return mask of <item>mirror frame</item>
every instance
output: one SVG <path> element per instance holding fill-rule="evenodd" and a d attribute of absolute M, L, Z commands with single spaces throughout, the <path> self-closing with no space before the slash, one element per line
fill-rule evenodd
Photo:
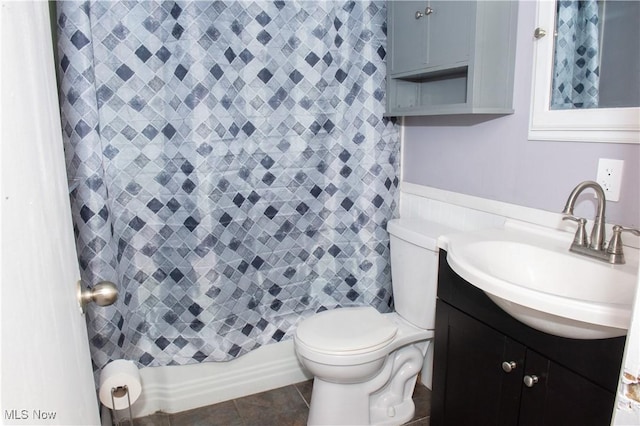
<path fill-rule="evenodd" d="M 569 141 L 592 142 L 625 143 L 640 144 L 640 108 L 604 108 L 561 110 L 549 110 L 552 79 L 555 21 L 555 0 L 537 0 L 537 27 L 546 30 L 546 35 L 534 41 L 534 55 L 532 89 L 532 100 L 528 139 L 535 140 Z"/>

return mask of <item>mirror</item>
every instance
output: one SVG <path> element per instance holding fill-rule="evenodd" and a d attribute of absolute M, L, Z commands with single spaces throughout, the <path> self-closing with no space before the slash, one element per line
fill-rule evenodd
<path fill-rule="evenodd" d="M 581 1 L 556 1 L 554 36 L 555 40 L 551 100 L 550 109 L 639 107 L 640 107 L 640 24 L 640 2 L 627 0 L 585 0 Z M 629 90 L 634 87 L 638 90 Z"/>
<path fill-rule="evenodd" d="M 536 30 L 533 91 L 529 138 L 533 140 L 582 141 L 629 143 L 640 143 L 640 25 L 640 3 L 635 0 L 538 0 L 538 25 Z"/>

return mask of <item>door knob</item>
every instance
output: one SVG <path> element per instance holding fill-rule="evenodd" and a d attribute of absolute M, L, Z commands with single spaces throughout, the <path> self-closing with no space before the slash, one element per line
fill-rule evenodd
<path fill-rule="evenodd" d="M 504 372 L 509 373 L 516 369 L 517 365 L 515 361 L 503 361 L 501 365 Z"/>
<path fill-rule="evenodd" d="M 523 381 L 525 385 L 526 386 L 530 388 L 537 384 L 539 380 L 538 376 L 534 375 L 525 375 Z"/>
<path fill-rule="evenodd" d="M 114 283 L 106 281 L 100 282 L 90 289 L 82 289 L 80 280 L 77 284 L 77 297 L 82 313 L 86 313 L 86 307 L 90 302 L 94 302 L 100 306 L 108 306 L 114 303 L 118 297 L 118 291 L 117 287 Z"/>

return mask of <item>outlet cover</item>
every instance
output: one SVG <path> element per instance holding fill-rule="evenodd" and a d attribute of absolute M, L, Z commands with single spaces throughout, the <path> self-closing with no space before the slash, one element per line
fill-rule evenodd
<path fill-rule="evenodd" d="M 601 185 L 605 193 L 606 200 L 614 202 L 619 201 L 620 195 L 620 191 L 624 160 L 606 159 L 601 158 L 599 161 L 596 181 Z"/>

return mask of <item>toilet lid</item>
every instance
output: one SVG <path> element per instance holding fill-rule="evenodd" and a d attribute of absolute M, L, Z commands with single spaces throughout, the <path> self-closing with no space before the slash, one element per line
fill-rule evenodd
<path fill-rule="evenodd" d="M 385 345 L 394 338 L 397 332 L 397 326 L 387 318 L 371 307 L 355 307 L 351 308 L 343 308 L 320 312 L 301 322 L 296 331 L 296 337 L 300 342 L 313 349 L 327 353 L 352 353 L 363 352 L 376 349 Z"/>

